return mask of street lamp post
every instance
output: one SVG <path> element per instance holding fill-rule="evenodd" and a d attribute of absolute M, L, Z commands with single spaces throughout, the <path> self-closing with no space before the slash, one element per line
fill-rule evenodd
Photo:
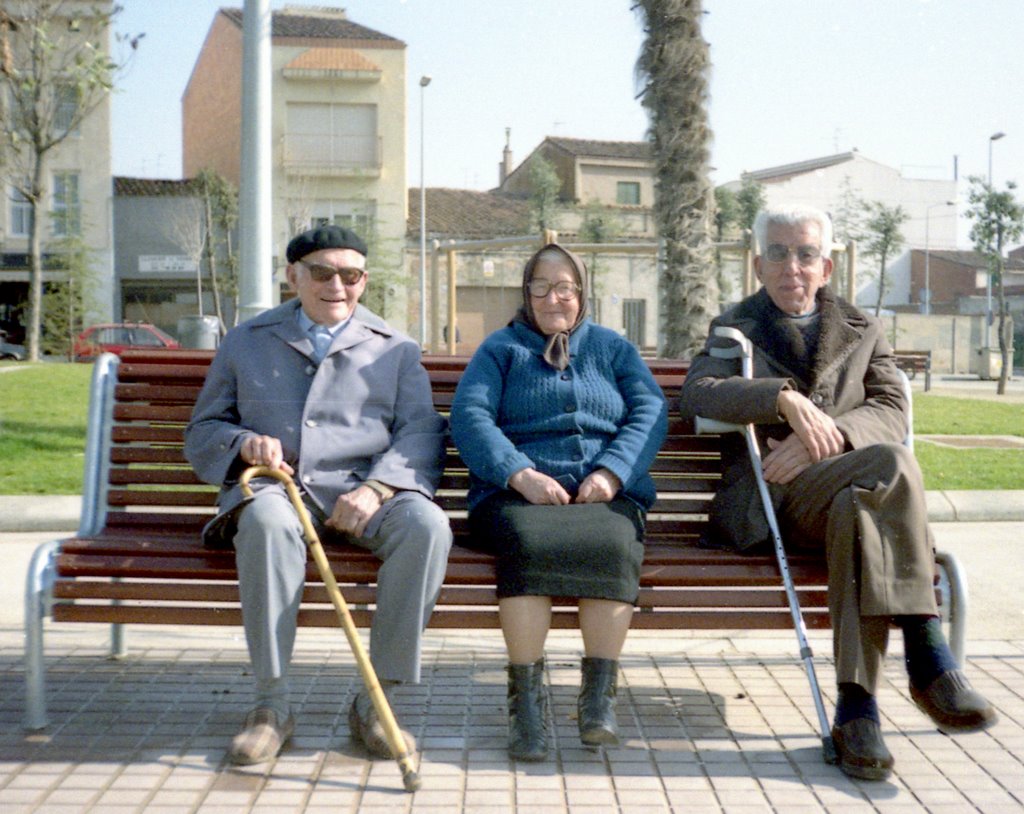
<path fill-rule="evenodd" d="M 985 345 L 986 349 L 991 348 L 991 327 L 993 319 L 992 308 L 992 272 L 990 267 L 986 277 L 986 318 Z M 990 189 L 992 188 L 992 163 L 993 143 L 1006 135 L 1004 131 L 999 131 L 989 136 L 988 153 L 988 181 Z"/>
<path fill-rule="evenodd" d="M 924 315 L 931 315 L 931 303 L 930 270 L 929 264 L 930 254 L 930 242 L 929 238 L 930 216 L 931 209 L 942 206 L 955 206 L 956 201 L 945 201 L 926 206 L 926 225 L 925 248 L 925 272 Z"/>
<path fill-rule="evenodd" d="M 421 110 L 420 133 L 420 258 L 420 289 L 419 330 L 421 347 L 425 347 L 426 341 L 426 207 L 425 184 L 425 133 L 424 129 L 425 115 L 425 89 L 431 82 L 431 76 L 422 76 L 419 83 L 421 89 L 420 94 Z"/>

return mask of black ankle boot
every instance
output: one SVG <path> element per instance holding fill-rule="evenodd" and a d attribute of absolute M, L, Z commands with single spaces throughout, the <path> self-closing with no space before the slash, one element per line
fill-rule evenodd
<path fill-rule="evenodd" d="M 614 660 L 584 657 L 582 661 L 582 682 L 578 702 L 578 723 L 581 741 L 589 746 L 616 745 L 619 741 L 615 710 L 617 688 L 618 662 Z"/>
<path fill-rule="evenodd" d="M 509 754 L 514 759 L 526 761 L 542 761 L 548 756 L 548 746 L 546 724 L 546 696 L 543 684 L 544 661 L 542 657 L 533 664 L 519 665 L 510 663 L 507 668 L 508 674 Z"/>

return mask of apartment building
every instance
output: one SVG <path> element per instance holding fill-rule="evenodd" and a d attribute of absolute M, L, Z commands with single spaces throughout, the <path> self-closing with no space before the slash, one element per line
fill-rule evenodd
<path fill-rule="evenodd" d="M 43 202 L 39 210 L 45 218 L 40 229 L 44 284 L 63 280 L 59 255 L 66 238 L 79 238 L 88 250 L 97 287 L 95 320 L 110 319 L 113 299 L 113 271 L 111 227 L 111 134 L 110 97 L 105 93 L 76 127 L 68 125 L 78 119 L 81 99 L 72 88 L 54 83 L 47 88 L 53 95 L 46 98 L 46 109 L 53 109 L 53 131 L 67 136 L 45 156 L 43 180 Z M 27 178 L 32 169 L 20 156 L 9 154 L 0 157 L 0 182 L 4 188 L 0 200 L 0 326 L 19 342 L 23 333 L 23 306 L 29 295 L 29 269 L 31 208 L 15 182 Z M 111 14 L 113 5 L 109 0 L 84 1 L 60 6 L 61 16 L 46 20 L 46 36 L 54 45 L 53 71 L 56 76 L 63 54 L 71 54 L 87 38 L 109 55 L 110 31 L 96 24 L 96 13 Z M 5 65 L 12 70 L 0 78 L 8 80 L 16 70 L 33 70 L 21 60 L 28 61 L 25 38 L 30 26 L 27 18 L 19 16 L 17 4 L 4 4 L 1 27 Z M 0 114 L 6 128 L 17 120 L 11 89 L 0 80 Z"/>
<path fill-rule="evenodd" d="M 272 224 L 276 271 L 283 281 L 284 251 L 290 236 L 310 225 L 333 223 L 352 227 L 364 235 L 370 245 L 369 267 L 379 272 L 374 282 L 403 279 L 402 258 L 406 220 L 406 43 L 348 19 L 344 9 L 295 5 L 273 11 L 271 30 L 272 116 Z M 224 8 L 215 15 L 183 96 L 183 173 L 192 178 L 203 168 L 215 170 L 236 185 L 240 182 L 243 17 L 241 9 Z M 383 311 L 399 328 L 404 325 L 406 285 L 388 285 Z"/>
<path fill-rule="evenodd" d="M 573 247 L 588 238 L 587 219 L 602 218 L 608 241 L 650 244 L 649 253 L 585 251 L 584 257 L 590 269 L 589 314 L 594 321 L 618 331 L 640 348 L 650 352 L 657 343 L 657 276 L 653 214 L 653 162 L 646 142 L 612 142 L 548 136 L 518 166 L 514 166 L 508 131 L 498 167 L 498 187 L 486 192 L 449 189 L 426 189 L 425 198 L 426 241 L 441 240 L 441 261 L 447 265 L 449 241 L 475 241 L 533 236 L 536 240 L 516 247 L 497 245 L 489 249 L 471 248 L 456 253 L 458 352 L 471 353 L 487 334 L 507 324 L 521 301 L 521 273 L 526 258 L 540 245 L 541 231 L 532 223 L 530 166 L 541 157 L 552 166 L 561 184 L 551 226 L 558 232 L 559 241 Z M 427 269 L 431 316 L 427 342 L 436 348 L 442 339 L 432 327 L 445 321 L 434 316 L 435 309 L 445 314 L 448 295 L 447 274 Z M 409 190 L 409 206 L 407 264 L 412 272 L 419 268 L 420 190 Z M 435 297 L 432 286 L 436 280 L 439 289 Z"/>

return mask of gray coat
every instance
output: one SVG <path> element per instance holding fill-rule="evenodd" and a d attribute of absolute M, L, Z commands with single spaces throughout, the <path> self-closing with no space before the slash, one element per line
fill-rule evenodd
<path fill-rule="evenodd" d="M 700 416 L 735 423 L 756 425 L 763 450 L 766 437 L 784 438 L 792 431 L 777 412 L 778 394 L 784 387 L 796 389 L 834 419 L 850 450 L 884 442 L 900 443 L 906 435 L 908 406 L 889 343 L 880 322 L 821 288 L 818 295 L 822 331 L 813 360 L 802 353 L 800 333 L 789 327 L 763 288 L 712 321 L 712 333 L 704 350 L 694 359 L 681 391 L 681 411 L 684 417 Z M 724 476 L 711 507 L 711 521 L 717 537 L 723 537 L 742 551 L 771 539 L 743 440 L 737 435 L 726 438 Z M 709 348 L 735 346 L 731 341 L 713 337 L 713 329 L 719 325 L 738 328 L 754 345 L 753 380 L 741 377 L 738 359 L 721 359 L 709 355 Z"/>
<path fill-rule="evenodd" d="M 295 480 L 325 515 L 329 515 L 338 497 L 373 478 L 401 490 L 416 490 L 431 499 L 439 481 L 443 464 L 446 422 L 433 408 L 431 390 L 418 345 L 360 305 L 319 366 L 314 362 L 312 341 L 297 323 L 297 298 L 264 313 L 229 331 L 214 359 L 185 434 L 185 455 L 201 479 L 222 487 L 218 505 L 222 516 L 244 500 L 236 481 L 244 466 L 238 454 L 246 437 L 257 433 L 281 439 L 285 458 L 296 470 Z M 254 483 L 255 488 L 280 488 L 275 484 Z"/>

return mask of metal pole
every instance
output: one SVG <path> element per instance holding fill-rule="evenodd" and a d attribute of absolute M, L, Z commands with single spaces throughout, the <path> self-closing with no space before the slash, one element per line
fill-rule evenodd
<path fill-rule="evenodd" d="M 448 308 L 447 331 L 447 354 L 453 357 L 456 353 L 457 337 L 457 289 L 456 266 L 456 251 L 450 248 L 446 253 L 447 257 L 448 279 Z"/>
<path fill-rule="evenodd" d="M 992 307 L 992 271 L 990 267 L 986 277 L 986 309 L 985 332 L 985 342 L 986 354 L 991 346 L 991 325 L 993 320 Z M 1002 130 L 993 134 L 989 138 L 988 163 L 988 183 L 991 191 L 992 186 L 992 165 L 993 143 L 1007 135 Z"/>
<path fill-rule="evenodd" d="M 420 271 L 420 310 L 419 314 L 420 330 L 420 342 L 421 348 L 425 346 L 427 333 L 426 328 L 426 207 L 425 184 L 425 89 L 431 82 L 431 76 L 423 76 L 420 80 L 420 104 L 421 108 L 420 127 Z"/>
<path fill-rule="evenodd" d="M 240 319 L 250 319 L 273 305 L 271 189 L 271 13 L 269 0 L 245 0 L 243 16 L 242 134 L 239 220 L 240 228 Z"/>

